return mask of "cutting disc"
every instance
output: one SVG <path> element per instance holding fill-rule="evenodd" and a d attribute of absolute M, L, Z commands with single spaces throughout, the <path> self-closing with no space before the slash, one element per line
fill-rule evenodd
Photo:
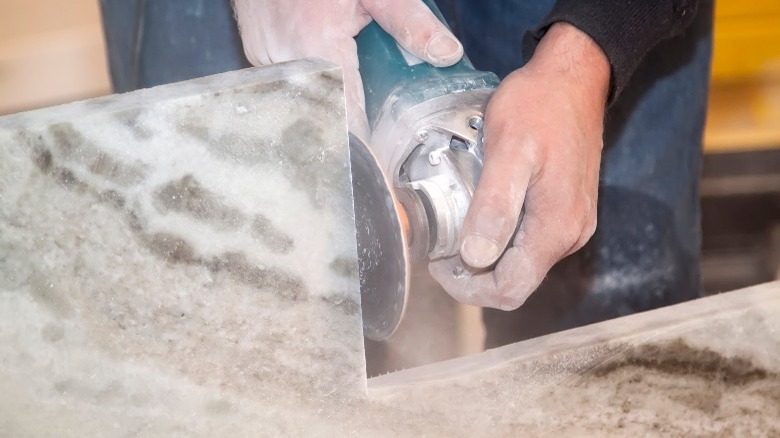
<path fill-rule="evenodd" d="M 403 315 L 408 295 L 409 279 L 409 256 L 397 206 L 389 183 L 381 168 L 365 142 L 350 132 L 350 154 L 355 216 L 364 335 L 373 340 L 385 340 L 395 331 Z"/>

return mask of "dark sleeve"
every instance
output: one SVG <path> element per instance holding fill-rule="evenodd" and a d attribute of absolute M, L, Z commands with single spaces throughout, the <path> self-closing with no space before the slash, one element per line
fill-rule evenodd
<path fill-rule="evenodd" d="M 609 104 L 617 97 L 644 56 L 660 41 L 681 34 L 696 15 L 698 0 L 558 0 L 549 14 L 538 27 L 524 36 L 523 51 L 526 61 L 530 58 L 539 42 L 551 25 L 557 22 L 568 22 L 587 34 L 599 45 L 606 55 L 611 65 L 611 83 L 609 97 Z"/>

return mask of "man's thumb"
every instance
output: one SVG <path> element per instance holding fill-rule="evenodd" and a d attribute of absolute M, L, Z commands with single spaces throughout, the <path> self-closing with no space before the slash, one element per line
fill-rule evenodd
<path fill-rule="evenodd" d="M 485 268 L 493 264 L 504 252 L 517 226 L 531 172 L 530 166 L 517 167 L 511 164 L 517 162 L 516 157 L 502 157 L 500 152 L 486 157 L 485 165 L 468 212 L 466 216 L 461 234 L 461 258 L 469 265 L 476 268 Z"/>

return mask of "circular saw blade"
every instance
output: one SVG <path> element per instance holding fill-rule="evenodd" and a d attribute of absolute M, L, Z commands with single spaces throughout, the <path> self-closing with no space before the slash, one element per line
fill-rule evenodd
<path fill-rule="evenodd" d="M 390 185 L 379 164 L 364 141 L 350 132 L 349 142 L 354 203 L 364 335 L 370 339 L 380 341 L 388 338 L 394 332 L 401 320 L 406 306 L 409 284 L 409 256 L 400 217 Z"/>

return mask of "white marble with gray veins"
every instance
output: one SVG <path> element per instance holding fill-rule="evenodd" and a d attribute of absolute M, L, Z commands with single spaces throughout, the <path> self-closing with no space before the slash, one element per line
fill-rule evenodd
<path fill-rule="evenodd" d="M 526 341 L 475 355 L 365 380 L 346 129 L 339 71 L 324 63 L 305 61 L 245 71 L 0 118 L 0 437 L 250 436 L 780 436 L 780 284 L 772 283 Z"/>
<path fill-rule="evenodd" d="M 346 123 L 340 70 L 324 62 L 305 61 L 247 70 L 0 118 L 0 436 L 53 427 L 101 436 L 106 429 L 119 433 L 172 427 L 177 414 L 192 420 L 194 429 L 234 410 L 232 402 L 220 393 L 249 395 L 264 406 L 261 415 L 273 419 L 296 410 L 334 398 L 366 392 Z"/>

